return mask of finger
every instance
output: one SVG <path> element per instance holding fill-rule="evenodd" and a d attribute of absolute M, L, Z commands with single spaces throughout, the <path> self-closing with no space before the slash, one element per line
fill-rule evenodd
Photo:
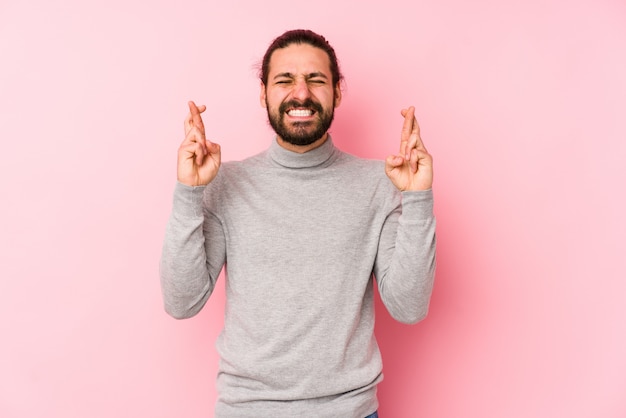
<path fill-rule="evenodd" d="M 206 105 L 197 106 L 193 101 L 188 101 L 189 110 L 189 114 L 186 121 L 185 126 L 185 134 L 191 129 L 192 126 L 196 126 L 201 133 L 202 138 L 206 138 L 205 137 L 204 123 L 200 114 L 206 110 Z"/>
<path fill-rule="evenodd" d="M 203 134 L 199 130 L 196 126 L 192 126 L 186 137 L 183 142 L 184 145 L 195 143 L 199 145 L 202 149 L 204 153 L 208 153 L 207 145 L 208 141 L 205 139 Z"/>
<path fill-rule="evenodd" d="M 388 173 L 392 172 L 395 169 L 402 166 L 404 164 L 404 160 L 405 159 L 400 156 L 396 155 L 391 155 L 386 158 L 385 163 L 385 171 Z"/>
<path fill-rule="evenodd" d="M 185 136 L 187 137 L 189 132 L 193 126 L 193 122 L 191 113 L 188 113 L 186 117 L 185 118 L 184 124 Z"/>
<path fill-rule="evenodd" d="M 413 128 L 413 133 L 415 136 L 416 141 L 415 143 L 415 147 L 422 150 L 426 150 L 425 146 L 421 137 L 421 130 L 418 122 L 416 118 L 414 118 Z"/>
<path fill-rule="evenodd" d="M 416 162 L 416 168 L 414 172 L 417 172 L 417 170 L 428 172 L 428 171 L 432 172 L 432 168 L 433 164 L 432 156 L 427 152 L 418 149 L 414 149 L 415 156 Z"/>
<path fill-rule="evenodd" d="M 187 133 L 183 142 L 198 142 L 204 144 L 206 140 L 204 136 L 204 134 L 199 128 L 194 125 L 193 124 Z"/>
<path fill-rule="evenodd" d="M 400 155 L 405 155 L 408 159 L 408 152 L 407 148 L 413 129 L 414 112 L 414 108 L 415 107 L 411 106 L 407 109 L 402 109 L 401 114 L 404 118 L 401 134 Z"/>
<path fill-rule="evenodd" d="M 417 152 L 418 160 L 418 164 L 421 169 L 422 167 L 432 169 L 433 162 L 433 158 L 432 157 L 428 152 L 424 151 L 418 149 Z"/>
<path fill-rule="evenodd" d="M 192 106 L 194 106 L 198 113 L 203 113 L 206 109 L 206 105 L 196 106 L 194 102 L 190 101 L 188 104 L 190 111 L 186 116 L 184 122 L 184 126 L 185 134 L 186 136 L 194 125 L 195 125 L 194 120 L 194 115 L 195 111 L 196 110 L 192 111 Z M 201 117 L 200 119 L 201 123 L 202 121 Z M 203 132 L 204 128 L 202 124 Z"/>
<path fill-rule="evenodd" d="M 422 151 L 426 152 L 426 149 L 421 138 L 419 125 L 416 118 L 414 118 L 413 129 L 408 143 L 406 152 L 408 157 L 412 149 L 418 149 Z"/>
<path fill-rule="evenodd" d="M 206 150 L 209 152 L 207 153 L 216 154 L 220 153 L 221 148 L 219 144 L 211 142 L 212 141 L 206 140 Z"/>
<path fill-rule="evenodd" d="M 413 148 L 410 153 L 409 165 L 412 173 L 416 173 L 418 169 L 418 165 L 419 159 L 418 150 L 414 148 Z"/>
<path fill-rule="evenodd" d="M 219 144 L 212 142 L 208 140 L 203 140 L 196 143 L 198 147 L 196 153 L 196 163 L 198 166 L 202 165 L 207 158 L 216 158 L 218 162 L 218 166 L 221 158 L 221 148 Z"/>
<path fill-rule="evenodd" d="M 206 150 L 202 145 L 196 142 L 181 145 L 179 152 L 180 156 L 183 160 L 193 160 L 196 165 L 200 166 L 203 162 L 206 155 L 207 155 Z"/>
<path fill-rule="evenodd" d="M 206 110 L 206 106 L 202 105 L 199 108 L 193 101 L 189 101 L 188 104 L 190 111 L 191 116 L 191 120 L 195 126 L 199 128 L 204 135 L 204 126 L 201 114 L 203 112 Z"/>
<path fill-rule="evenodd" d="M 408 153 L 409 155 L 412 149 L 416 149 L 424 153 L 428 153 L 420 134 L 420 128 L 416 118 L 413 125 L 414 126 L 412 134 L 408 144 L 407 145 L 408 149 L 407 150 L 407 158 L 409 158 Z"/>

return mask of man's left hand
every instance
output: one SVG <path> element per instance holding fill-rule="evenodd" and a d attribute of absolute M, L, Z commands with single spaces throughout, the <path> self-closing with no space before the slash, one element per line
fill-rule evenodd
<path fill-rule="evenodd" d="M 407 109 L 402 109 L 400 114 L 404 117 L 404 121 L 401 134 L 400 154 L 388 156 L 385 163 L 385 170 L 387 175 L 395 186 L 402 191 L 412 191 L 427 190 L 432 188 L 433 178 L 433 163 L 431 155 L 428 153 L 421 139 L 419 126 L 414 114 L 415 108 L 412 106 Z"/>

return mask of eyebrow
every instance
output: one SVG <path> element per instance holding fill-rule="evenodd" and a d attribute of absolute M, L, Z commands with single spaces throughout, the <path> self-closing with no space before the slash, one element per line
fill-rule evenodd
<path fill-rule="evenodd" d="M 324 73 L 320 72 L 313 72 L 305 75 L 305 79 L 309 79 L 318 77 L 326 79 L 328 79 L 328 78 Z M 282 78 L 280 77 L 291 78 L 291 79 L 295 78 L 295 75 L 289 72 L 285 72 L 277 74 L 273 78 L 273 79 Z"/>

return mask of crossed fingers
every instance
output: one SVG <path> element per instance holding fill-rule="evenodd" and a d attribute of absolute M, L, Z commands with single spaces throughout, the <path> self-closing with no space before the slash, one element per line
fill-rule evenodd
<path fill-rule="evenodd" d="M 188 104 L 190 111 L 185 120 L 185 135 L 187 136 L 191 130 L 195 127 L 202 136 L 204 140 L 205 130 L 203 122 L 201 115 L 206 109 L 206 105 L 197 106 L 193 101 L 189 101 Z"/>
<path fill-rule="evenodd" d="M 203 161 L 206 154 L 208 154 L 204 124 L 201 115 L 206 109 L 205 105 L 198 106 L 191 100 L 188 104 L 190 112 L 185 119 L 184 125 L 185 131 L 185 140 L 183 146 L 190 154 L 194 156 L 197 164 L 200 165 Z"/>
<path fill-rule="evenodd" d="M 404 118 L 403 126 L 401 132 L 400 156 L 401 156 L 408 162 L 412 172 L 417 172 L 418 164 L 419 160 L 427 151 L 421 138 L 419 125 L 415 116 L 415 108 L 411 106 L 407 109 L 402 109 L 401 114 Z"/>

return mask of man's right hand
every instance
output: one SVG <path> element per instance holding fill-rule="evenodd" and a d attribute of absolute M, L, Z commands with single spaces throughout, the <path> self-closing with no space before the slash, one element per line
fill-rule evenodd
<path fill-rule="evenodd" d="M 190 112 L 185 120 L 185 138 L 179 148 L 178 153 L 177 178 L 179 182 L 189 186 L 199 186 L 209 184 L 215 177 L 219 169 L 221 161 L 221 152 L 219 144 L 213 143 L 206 139 L 204 125 L 200 114 L 206 110 L 206 106 L 202 105 L 198 107 L 192 100 L 188 103 Z"/>

